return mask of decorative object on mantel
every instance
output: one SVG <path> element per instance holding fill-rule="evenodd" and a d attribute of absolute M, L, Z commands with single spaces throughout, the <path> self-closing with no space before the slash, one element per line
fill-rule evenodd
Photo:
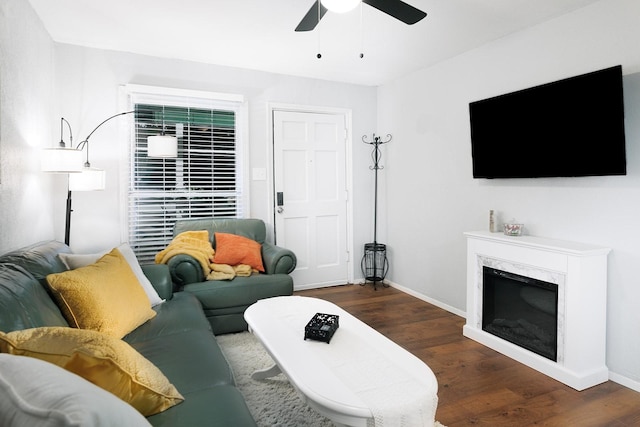
<path fill-rule="evenodd" d="M 365 281 L 372 281 L 375 290 L 377 290 L 376 283 L 381 282 L 385 288 L 389 286 L 383 282 L 388 270 L 388 260 L 386 254 L 386 245 L 377 243 L 377 208 L 378 200 L 377 196 L 378 184 L 378 170 L 385 168 L 379 164 L 381 157 L 380 145 L 392 141 L 392 137 L 389 133 L 385 141 L 374 133 L 372 137 L 372 141 L 368 141 L 366 134 L 362 138 L 363 142 L 374 146 L 372 157 L 374 164 L 369 168 L 375 172 L 374 196 L 374 236 L 373 243 L 366 243 L 364 246 L 364 254 L 361 263 L 361 267 Z"/>
<path fill-rule="evenodd" d="M 504 226 L 504 234 L 508 236 L 520 236 L 522 235 L 522 231 L 524 227 L 524 224 L 520 223 L 515 223 L 515 219 L 514 221 L 513 219 L 511 223 L 505 223 Z"/>
<path fill-rule="evenodd" d="M 496 231 L 495 214 L 494 210 L 490 210 L 489 213 L 489 231 L 493 233 L 494 232 Z"/>

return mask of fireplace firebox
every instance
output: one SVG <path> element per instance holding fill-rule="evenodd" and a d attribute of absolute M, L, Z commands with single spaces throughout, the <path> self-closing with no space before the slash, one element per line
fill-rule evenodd
<path fill-rule="evenodd" d="M 540 280 L 484 266 L 483 271 L 482 330 L 547 358 L 553 361 L 557 361 L 558 285 Z"/>

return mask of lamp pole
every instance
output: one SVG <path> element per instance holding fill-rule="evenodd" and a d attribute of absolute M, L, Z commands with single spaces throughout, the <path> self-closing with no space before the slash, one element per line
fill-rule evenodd
<path fill-rule="evenodd" d="M 104 120 L 99 124 L 89 133 L 87 137 L 78 144 L 74 149 L 81 151 L 86 147 L 86 161 L 84 164 L 85 169 L 90 167 L 89 154 L 89 139 L 95 131 L 107 122 L 119 116 L 130 114 L 136 111 L 128 111 L 116 114 Z M 69 245 L 70 241 L 71 214 L 72 212 L 72 194 L 71 187 L 68 186 L 66 205 L 65 228 L 64 244 Z M 71 133 L 71 127 L 68 121 L 62 119 L 69 127 L 70 135 Z"/>

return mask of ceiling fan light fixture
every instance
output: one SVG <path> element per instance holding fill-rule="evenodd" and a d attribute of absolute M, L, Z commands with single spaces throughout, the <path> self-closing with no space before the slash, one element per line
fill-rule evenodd
<path fill-rule="evenodd" d="M 322 5 L 327 9 L 332 12 L 339 13 L 345 13 L 350 11 L 356 8 L 361 2 L 361 0 L 321 0 Z"/>

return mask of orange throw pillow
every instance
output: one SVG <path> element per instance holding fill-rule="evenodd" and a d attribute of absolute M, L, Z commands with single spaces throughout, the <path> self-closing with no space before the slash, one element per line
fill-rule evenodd
<path fill-rule="evenodd" d="M 227 233 L 221 233 L 215 232 L 215 241 L 216 247 L 213 262 L 217 264 L 225 264 L 233 266 L 243 264 L 248 265 L 261 272 L 265 271 L 262 261 L 261 252 L 261 244 L 251 239 L 238 235 Z"/>

